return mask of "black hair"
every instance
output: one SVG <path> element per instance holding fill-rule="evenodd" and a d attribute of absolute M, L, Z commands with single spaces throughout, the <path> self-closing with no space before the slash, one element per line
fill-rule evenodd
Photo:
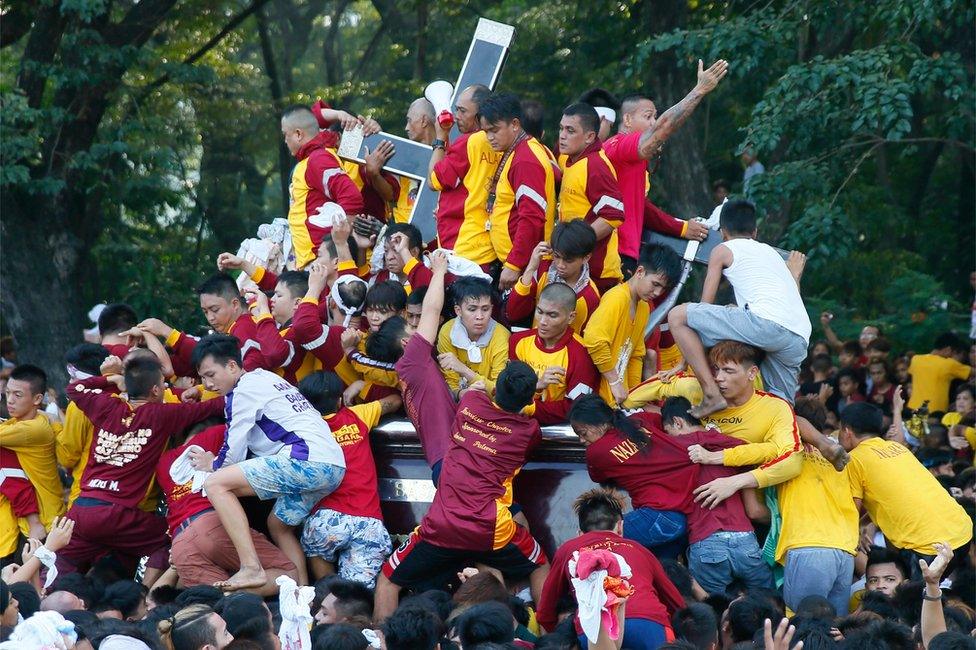
<path fill-rule="evenodd" d="M 580 102 L 576 102 L 564 108 L 562 114 L 564 116 L 574 116 L 579 118 L 581 126 L 585 132 L 589 132 L 598 133 L 600 126 L 600 117 L 594 107 L 588 103 Z"/>
<path fill-rule="evenodd" d="M 409 306 L 422 305 L 427 292 L 427 286 L 423 286 L 413 290 L 407 297 L 407 305 Z"/>
<path fill-rule="evenodd" d="M 835 381 L 839 384 L 840 379 L 845 378 L 850 378 L 859 386 L 862 384 L 860 372 L 852 368 L 842 368 L 835 374 Z"/>
<path fill-rule="evenodd" d="M 159 622 L 157 628 L 161 638 L 176 650 L 194 650 L 208 644 L 217 645 L 216 631 L 210 621 L 210 617 L 216 612 L 209 606 L 202 604 L 194 604 L 183 607 L 172 617 Z"/>
<path fill-rule="evenodd" d="M 108 350 L 102 345 L 90 343 L 82 343 L 72 347 L 66 352 L 64 357 L 65 363 L 73 366 L 82 372 L 92 375 L 99 375 L 101 365 L 109 355 Z"/>
<path fill-rule="evenodd" d="M 622 97 L 620 100 L 620 112 L 629 112 L 635 109 L 634 104 L 644 101 L 652 101 L 651 98 L 645 95 L 636 93 L 632 93 Z"/>
<path fill-rule="evenodd" d="M 538 377 L 533 369 L 526 363 L 519 361 L 509 361 L 496 380 L 495 395 L 495 402 L 504 410 L 511 413 L 519 413 L 527 406 L 533 402 Z"/>
<path fill-rule="evenodd" d="M 210 585 L 196 585 L 185 589 L 173 602 L 181 607 L 185 607 L 192 604 L 205 604 L 211 607 L 215 606 L 219 602 L 223 596 L 223 592 L 219 589 Z"/>
<path fill-rule="evenodd" d="M 454 628 L 463 648 L 469 647 L 479 643 L 504 643 L 511 642 L 514 638 L 514 631 L 513 618 L 511 612 L 507 606 L 497 602 L 489 601 L 472 606 L 454 620 Z"/>
<path fill-rule="evenodd" d="M 277 284 L 282 284 L 286 286 L 293 297 L 302 297 L 308 292 L 308 273 L 303 271 L 285 271 L 278 276 Z"/>
<path fill-rule="evenodd" d="M 337 291 L 344 305 L 350 308 L 354 308 L 358 311 L 361 311 L 367 295 L 368 287 L 365 282 L 345 282 L 333 286 L 333 289 Z"/>
<path fill-rule="evenodd" d="M 750 235 L 757 230 L 756 208 L 750 201 L 743 199 L 733 199 L 723 204 L 720 214 L 720 228 L 727 231 L 731 235 Z"/>
<path fill-rule="evenodd" d="M 617 97 L 607 90 L 599 87 L 594 87 L 585 91 L 579 96 L 578 101 L 588 104 L 594 107 L 607 107 L 616 110 L 620 109 L 621 104 Z"/>
<path fill-rule="evenodd" d="M 946 631 L 938 634 L 931 639 L 926 650 L 971 650 L 974 646 L 973 638 L 969 635 L 956 631 Z"/>
<path fill-rule="evenodd" d="M 113 303 L 106 306 L 101 312 L 98 318 L 97 323 L 99 334 L 103 336 L 114 334 L 130 329 L 138 324 L 138 318 L 133 308 L 127 304 L 121 303 Z"/>
<path fill-rule="evenodd" d="M 941 334 L 935 339 L 934 349 L 942 349 L 947 347 L 956 352 L 966 350 L 966 344 L 953 332 L 949 331 Z"/>
<path fill-rule="evenodd" d="M 183 590 L 171 585 L 164 584 L 153 588 L 150 592 L 150 596 L 155 604 L 155 609 L 159 608 L 160 606 L 175 603 L 176 598 L 181 594 Z"/>
<path fill-rule="evenodd" d="M 442 620 L 448 619 L 454 606 L 451 594 L 441 589 L 429 589 L 416 596 L 410 597 L 403 600 L 402 603 L 410 602 L 414 598 L 423 600 L 428 603 Z"/>
<path fill-rule="evenodd" d="M 622 432 L 626 437 L 640 448 L 646 449 L 649 441 L 646 433 L 630 419 L 626 415 L 622 410 L 609 406 L 598 393 L 591 393 L 575 399 L 568 413 L 569 422 L 592 426 L 605 426 L 614 428 Z"/>
<path fill-rule="evenodd" d="M 847 405 L 840 413 L 840 419 L 842 426 L 848 427 L 859 436 L 883 436 L 883 413 L 878 406 L 865 402 L 856 402 Z"/>
<path fill-rule="evenodd" d="M 731 637 L 734 642 L 750 641 L 757 630 L 762 630 L 766 618 L 773 620 L 779 620 L 778 613 L 769 600 L 765 598 L 748 592 L 744 597 L 733 601 L 728 608 L 728 621 Z"/>
<path fill-rule="evenodd" d="M 39 611 L 41 602 L 40 596 L 34 586 L 26 582 L 16 582 L 8 585 L 11 595 L 16 598 L 19 604 L 19 611 L 25 620 L 29 618 Z"/>
<path fill-rule="evenodd" d="M 638 266 L 643 268 L 646 274 L 662 274 L 667 278 L 668 287 L 674 286 L 680 278 L 682 265 L 681 260 L 675 252 L 667 247 L 656 245 L 644 245 L 641 250 L 638 261 Z"/>
<path fill-rule="evenodd" d="M 701 421 L 697 418 L 690 414 L 691 404 L 687 398 L 679 396 L 667 398 L 662 406 L 661 413 L 662 422 L 666 424 L 677 418 L 681 419 L 692 425 L 697 426 L 701 426 Z"/>
<path fill-rule="evenodd" d="M 324 629 L 321 633 L 317 635 L 312 645 L 312 650 L 364 650 L 371 647 L 359 628 L 346 624 L 333 624 Z"/>
<path fill-rule="evenodd" d="M 444 624 L 436 614 L 428 609 L 412 605 L 405 606 L 401 604 L 383 624 L 382 629 L 388 650 L 434 650 L 444 632 Z"/>
<path fill-rule="evenodd" d="M 196 292 L 198 296 L 207 295 L 214 295 L 225 299 L 229 302 L 236 298 L 240 299 L 240 291 L 233 277 L 226 273 L 219 273 L 209 277 L 197 287 Z"/>
<path fill-rule="evenodd" d="M 196 345 L 192 353 L 191 362 L 194 368 L 198 369 L 205 358 L 211 357 L 215 363 L 225 366 L 233 360 L 238 366 L 242 366 L 242 358 L 238 339 L 231 335 L 219 333 L 214 333 L 202 338 Z"/>
<path fill-rule="evenodd" d="M 591 225 L 581 218 L 568 221 L 561 221 L 555 225 L 550 237 L 551 246 L 553 251 L 565 257 L 573 259 L 580 258 L 593 253 L 597 243 L 597 237 L 595 231 Z"/>
<path fill-rule="evenodd" d="M 342 380 L 334 372 L 326 371 L 318 371 L 308 375 L 301 380 L 297 386 L 299 390 L 306 398 L 321 414 L 326 415 L 337 412 L 340 406 L 344 387 Z"/>
<path fill-rule="evenodd" d="M 391 310 L 395 312 L 401 312 L 406 307 L 407 294 L 402 284 L 394 281 L 385 281 L 374 284 L 367 292 L 365 298 L 364 309 L 380 309 Z"/>
<path fill-rule="evenodd" d="M 128 619 L 137 613 L 138 609 L 145 599 L 145 589 L 142 585 L 131 580 L 121 580 L 107 586 L 100 600 L 99 605 L 108 605 L 112 609 L 120 611 L 124 619 Z"/>
<path fill-rule="evenodd" d="M 389 240 L 394 234 L 401 233 L 407 238 L 408 244 L 408 249 L 415 249 L 423 250 L 423 238 L 422 234 L 418 228 L 412 224 L 408 223 L 395 223 L 388 226 L 384 234 L 384 239 Z"/>
<path fill-rule="evenodd" d="M 88 639 L 98 626 L 100 621 L 96 613 L 87 610 L 73 610 L 63 613 L 63 617 L 74 624 L 79 641 Z"/>
<path fill-rule="evenodd" d="M 407 323 L 402 317 L 395 315 L 383 322 L 377 331 L 368 333 L 365 344 L 365 352 L 371 358 L 382 363 L 395 363 L 403 355 L 403 346 L 401 342 L 406 334 Z"/>
<path fill-rule="evenodd" d="M 511 93 L 500 92 L 493 93 L 479 105 L 479 115 L 487 124 L 492 125 L 501 122 L 511 122 L 516 119 L 522 122 L 524 118 L 520 101 L 518 97 Z"/>
<path fill-rule="evenodd" d="M 845 634 L 844 648 L 863 650 L 914 650 L 915 644 L 910 628 L 890 620 L 873 621 L 850 634 Z"/>
<path fill-rule="evenodd" d="M 966 383 L 964 384 L 960 384 L 954 392 L 953 397 L 954 399 L 960 395 L 960 394 L 965 392 L 969 393 L 971 397 L 976 398 L 976 388 L 971 384 Z"/>
<path fill-rule="evenodd" d="M 794 411 L 797 416 L 805 418 L 819 432 L 823 432 L 826 428 L 827 414 L 827 410 L 823 402 L 816 398 L 812 397 L 801 397 L 796 399 L 794 407 Z"/>
<path fill-rule="evenodd" d="M 481 84 L 474 84 L 468 88 L 472 89 L 471 101 L 479 106 L 479 115 L 480 113 L 480 108 L 488 98 L 492 95 L 492 91 L 487 85 Z"/>
<path fill-rule="evenodd" d="M 153 356 L 136 356 L 127 361 L 124 368 L 124 381 L 127 395 L 131 399 L 142 399 L 148 397 L 153 387 L 158 385 L 163 378 L 161 362 Z"/>
<path fill-rule="evenodd" d="M 29 384 L 32 395 L 44 394 L 47 390 L 47 375 L 40 367 L 29 364 L 22 364 L 15 367 L 10 374 L 9 379 L 25 382 Z"/>
<path fill-rule="evenodd" d="M 148 634 L 136 622 L 121 621 L 110 617 L 99 621 L 96 625 L 90 626 L 90 630 L 86 628 L 86 635 L 94 648 L 98 648 L 107 637 L 115 635 L 128 637 L 144 643 L 151 648 L 159 647 L 159 638 L 157 634 Z M 177 646 L 176 650 L 183 650 L 186 646 Z M 192 646 L 196 648 L 201 646 Z"/>
<path fill-rule="evenodd" d="M 332 259 L 337 259 L 338 255 L 336 244 L 331 233 L 324 235 L 318 249 L 321 252 L 324 248 L 329 254 Z M 359 247 L 354 238 L 350 237 L 346 243 L 348 247 L 351 258 L 354 259 L 358 258 Z M 338 132 L 342 131 L 341 123 L 337 122 Z"/>
<path fill-rule="evenodd" d="M 706 650 L 718 640 L 718 629 L 717 618 L 712 608 L 705 604 L 692 602 L 682 609 L 677 611 L 672 618 L 672 625 L 675 635 L 680 639 L 686 640 L 699 650 Z"/>
<path fill-rule="evenodd" d="M 803 641 L 803 648 L 810 650 L 829 650 L 836 647 L 836 643 L 830 632 L 832 626 L 831 619 L 826 619 L 809 616 L 796 615 L 791 622 L 796 628 L 794 642 Z"/>
<path fill-rule="evenodd" d="M 819 354 L 812 357 L 810 364 L 810 370 L 818 372 L 828 372 L 833 365 L 831 357 L 826 354 Z"/>
<path fill-rule="evenodd" d="M 73 594 L 79 598 L 84 602 L 86 607 L 92 607 L 100 598 L 103 591 L 103 587 L 94 583 L 90 578 L 79 573 L 72 573 L 59 576 L 48 592 L 53 593 L 56 591 L 65 591 Z"/>
<path fill-rule="evenodd" d="M 372 617 L 373 609 L 373 591 L 357 580 L 340 579 L 330 582 L 329 591 L 337 600 L 335 606 L 337 610 L 341 610 L 341 615 L 347 618 L 351 618 L 355 616 Z"/>
<path fill-rule="evenodd" d="M 849 354 L 856 357 L 860 355 L 861 351 L 860 344 L 856 341 L 846 341 L 842 343 L 841 352 Z"/>
<path fill-rule="evenodd" d="M 731 184 L 726 180 L 721 178 L 714 181 L 711 186 L 713 191 L 723 187 L 727 192 L 731 192 Z"/>
<path fill-rule="evenodd" d="M 541 140 L 544 130 L 544 125 L 545 113 L 543 104 L 536 100 L 530 99 L 526 99 L 521 101 L 522 121 L 522 127 L 529 135 Z"/>
<path fill-rule="evenodd" d="M 578 519 L 579 530 L 583 532 L 612 530 L 623 517 L 623 502 L 620 494 L 612 490 L 604 488 L 594 488 L 583 493 L 574 501 L 573 508 L 577 515 Z"/>
<path fill-rule="evenodd" d="M 867 559 L 865 571 L 873 565 L 890 563 L 895 564 L 898 569 L 901 573 L 903 578 L 909 578 L 911 573 L 903 557 L 898 551 L 894 551 L 884 547 L 876 546 L 872 546 L 867 555 Z"/>
<path fill-rule="evenodd" d="M 837 616 L 837 611 L 833 604 L 826 598 L 820 595 L 813 594 L 805 597 L 798 603 L 795 613 L 798 616 L 804 616 L 816 619 L 831 621 Z"/>
<path fill-rule="evenodd" d="M 494 294 L 491 285 L 489 281 L 479 277 L 465 276 L 457 279 L 451 286 L 451 293 L 452 303 L 456 306 L 461 306 L 464 301 L 468 299 L 478 299 L 486 297 L 494 301 Z"/>
<path fill-rule="evenodd" d="M 661 564 L 668 577 L 683 597 L 689 602 L 693 602 L 696 600 L 693 589 L 693 579 L 688 568 L 676 561 L 671 559 L 662 559 Z"/>
<path fill-rule="evenodd" d="M 224 597 L 214 609 L 224 620 L 228 630 L 235 638 L 248 639 L 263 645 L 269 641 L 273 631 L 270 619 L 265 608 L 263 599 L 259 595 L 248 593 L 233 593 Z"/>

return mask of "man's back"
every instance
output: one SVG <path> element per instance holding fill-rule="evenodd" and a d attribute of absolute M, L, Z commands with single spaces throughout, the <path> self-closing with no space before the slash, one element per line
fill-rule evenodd
<path fill-rule="evenodd" d="M 972 521 L 963 509 L 907 448 L 895 442 L 873 436 L 861 442 L 850 453 L 850 461 L 846 469 L 853 498 L 862 499 L 867 512 L 893 545 L 928 555 L 935 554 L 934 543 L 947 542 L 954 550 L 972 539 Z"/>
<path fill-rule="evenodd" d="M 948 410 L 949 402 L 949 388 L 952 380 L 956 378 L 961 379 L 967 379 L 971 371 L 970 367 L 953 359 L 933 354 L 923 354 L 913 356 L 910 363 L 908 372 L 912 377 L 912 390 L 908 402 L 909 408 L 916 409 L 920 407 L 924 401 L 928 401 L 929 412 L 944 411 Z"/>
<path fill-rule="evenodd" d="M 778 324 L 805 339 L 809 339 L 811 327 L 797 284 L 781 256 L 769 245 L 747 238 L 736 238 L 722 243 L 733 253 L 733 262 L 722 272 L 733 286 L 737 305 L 741 308 L 748 309 L 760 317 Z"/>
<path fill-rule="evenodd" d="M 429 512 L 422 522 L 420 533 L 422 538 L 438 546 L 471 550 L 490 550 L 503 548 L 515 533 L 515 526 L 508 508 L 512 501 L 512 482 L 530 452 L 542 440 L 538 423 L 526 416 L 505 412 L 498 408 L 484 392 L 471 389 L 461 398 L 454 423 L 452 443 L 444 459 L 438 489 Z"/>

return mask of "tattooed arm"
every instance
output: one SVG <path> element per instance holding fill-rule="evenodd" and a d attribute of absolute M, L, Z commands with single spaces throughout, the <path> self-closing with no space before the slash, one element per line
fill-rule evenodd
<path fill-rule="evenodd" d="M 703 67 L 703 62 L 699 59 L 698 76 L 698 81 L 694 89 L 683 99 L 660 116 L 655 122 L 652 127 L 643 132 L 638 145 L 638 155 L 647 161 L 658 155 L 663 145 L 674 132 L 691 114 L 705 95 L 712 91 L 728 72 L 728 62 L 724 60 L 719 60 L 706 70 Z"/>

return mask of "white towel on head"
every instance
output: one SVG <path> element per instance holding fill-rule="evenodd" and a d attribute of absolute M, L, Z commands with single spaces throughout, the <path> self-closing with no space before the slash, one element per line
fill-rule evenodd
<path fill-rule="evenodd" d="M 450 338 L 451 342 L 454 347 L 466 350 L 469 363 L 482 363 L 483 356 L 481 350 L 489 345 L 497 322 L 491 319 L 485 333 L 474 342 L 470 339 L 460 318 L 454 319 L 452 327 L 450 331 Z"/>
<path fill-rule="evenodd" d="M 310 629 L 313 619 L 310 611 L 310 604 L 315 594 L 315 588 L 310 586 L 298 587 L 296 582 L 288 576 L 283 575 L 276 578 L 276 583 L 279 587 L 279 607 L 282 620 L 278 635 L 281 642 L 281 650 L 311 650 Z"/>
<path fill-rule="evenodd" d="M 170 470 L 170 476 L 176 485 L 182 485 L 188 482 L 192 482 L 191 492 L 202 492 L 203 496 L 207 496 L 203 488 L 208 473 L 194 469 L 190 461 L 189 455 L 191 451 L 204 452 L 205 450 L 198 445 L 189 445 L 184 451 L 172 464 Z"/>
<path fill-rule="evenodd" d="M 483 279 L 491 282 L 492 279 L 490 275 L 484 272 L 481 266 L 470 260 L 456 254 L 452 250 L 440 248 L 434 252 L 441 252 L 447 255 L 448 259 L 448 265 L 447 272 L 457 277 L 474 277 Z M 425 265 L 429 267 L 431 266 L 429 255 L 424 258 Z"/>
<path fill-rule="evenodd" d="M 716 206 L 708 218 L 704 221 L 704 225 L 711 230 L 719 231 L 720 227 L 720 217 L 723 206 L 728 200 L 727 196 L 723 201 L 723 202 Z"/>

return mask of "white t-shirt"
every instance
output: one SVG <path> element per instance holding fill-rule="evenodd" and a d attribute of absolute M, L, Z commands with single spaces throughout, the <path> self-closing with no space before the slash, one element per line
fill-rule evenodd
<path fill-rule="evenodd" d="M 752 239 L 738 238 L 722 243 L 732 252 L 733 262 L 723 272 L 733 288 L 738 307 L 751 310 L 755 315 L 778 324 L 808 341 L 811 333 L 811 324 L 796 283 L 780 254 L 770 246 Z"/>

